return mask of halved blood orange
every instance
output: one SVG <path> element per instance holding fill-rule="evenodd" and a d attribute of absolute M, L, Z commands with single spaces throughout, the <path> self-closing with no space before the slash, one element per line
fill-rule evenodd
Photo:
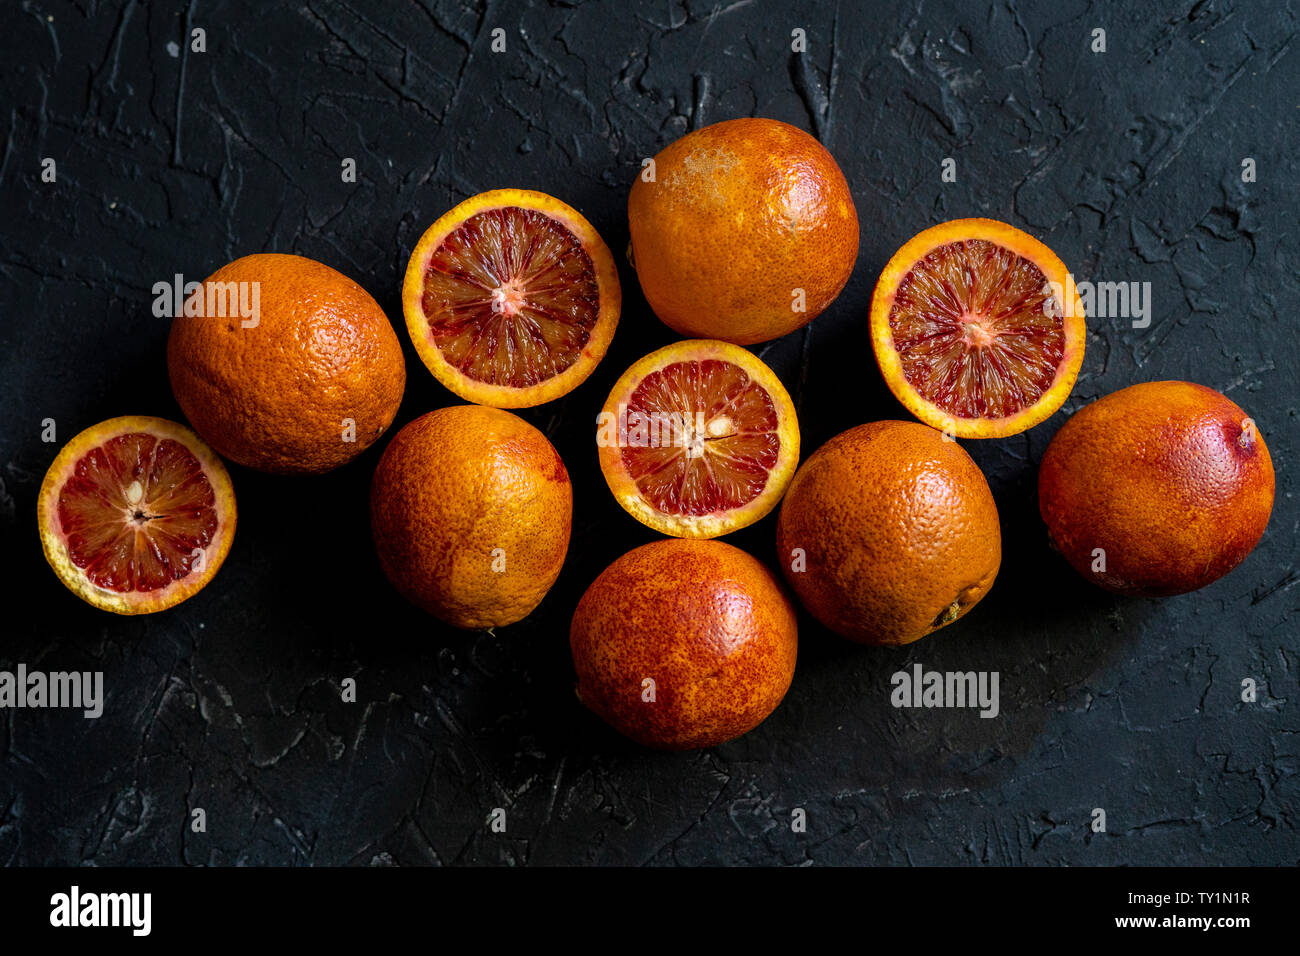
<path fill-rule="evenodd" d="M 878 280 L 870 307 L 872 345 L 881 371 L 893 394 L 919 419 L 958 438 L 991 438 L 1017 434 L 1041 422 L 1061 406 L 1073 386 L 1083 359 L 1086 335 L 1085 312 L 1065 265 L 1047 246 L 1020 230 L 999 221 L 974 218 L 949 221 L 921 232 L 895 253 Z"/>
<path fill-rule="evenodd" d="M 716 340 L 684 340 L 639 359 L 616 383 L 598 420 L 598 453 L 603 476 L 622 507 L 642 523 L 669 536 L 710 539 L 751 524 L 770 512 L 786 490 L 799 460 L 799 432 L 794 406 L 779 379 L 760 359 L 741 347 Z"/>
<path fill-rule="evenodd" d="M 444 214 L 423 234 L 410 258 L 403 286 L 403 309 L 409 333 L 423 362 L 445 387 L 470 402 L 505 408 L 531 407 L 565 395 L 586 379 L 609 347 L 621 310 L 621 290 L 612 254 L 591 224 L 569 205 L 540 192 L 502 188 L 476 195 Z"/>
<path fill-rule="evenodd" d="M 60 451 L 45 475 L 38 499 L 38 526 L 46 558 L 64 585 L 96 608 L 123 614 L 151 613 L 173 606 L 198 592 L 216 574 L 230 549 L 236 522 L 236 506 L 229 475 L 218 457 L 189 428 L 158 417 L 130 416 L 107 420 L 78 434 Z"/>

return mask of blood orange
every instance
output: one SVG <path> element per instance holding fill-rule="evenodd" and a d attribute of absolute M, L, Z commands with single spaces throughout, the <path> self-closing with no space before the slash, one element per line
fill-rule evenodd
<path fill-rule="evenodd" d="M 691 131 L 662 150 L 638 176 L 627 199 L 630 246 L 640 287 L 657 317 L 681 335 L 749 345 L 775 339 L 807 324 L 832 304 L 849 279 L 858 256 L 859 224 L 850 188 L 834 158 L 812 135 L 785 123 L 765 118 L 736 118 Z"/>
<path fill-rule="evenodd" d="M 884 378 L 898 400 L 924 422 L 957 437 L 990 438 L 1017 434 L 1037 424 L 1061 407 L 1076 380 L 1083 356 L 1086 334 L 1085 313 L 1063 262 L 1042 243 L 1008 224 L 986 219 L 963 219 L 944 223 L 921 232 L 895 253 L 878 280 L 871 304 L 870 323 L 874 353 Z"/>
<path fill-rule="evenodd" d="M 173 606 L 198 592 L 217 572 L 229 551 L 236 523 L 236 505 L 228 473 L 216 455 L 189 429 L 161 418 L 129 416 L 109 420 L 82 431 L 60 451 L 44 477 L 38 500 L 38 523 L 45 556 L 65 586 L 95 607 L 121 614 L 151 613 Z"/>
<path fill-rule="evenodd" d="M 1166 381 L 1133 385 L 1110 394 L 1078 411 L 1055 435 L 1044 454 L 1039 473 L 1039 506 L 1052 543 L 1081 575 L 1108 590 L 1134 595 L 1165 596 L 1185 593 L 1206 586 L 1238 566 L 1259 542 L 1269 521 L 1275 494 L 1275 475 L 1269 451 L 1253 419 L 1222 393 L 1190 382 Z"/>
<path fill-rule="evenodd" d="M 541 192 L 503 188 L 473 196 L 443 215 L 423 234 L 410 258 L 403 288 L 403 308 L 409 332 L 422 361 L 446 388 L 468 401 L 504 408 L 535 406 L 568 393 L 586 379 L 607 350 L 620 316 L 621 291 L 612 255 L 592 225 L 573 208 Z"/>
<path fill-rule="evenodd" d="M 616 383 L 599 418 L 597 440 L 601 469 L 611 490 L 627 512 L 651 528 L 676 537 L 711 538 L 747 526 L 767 515 L 781 498 L 799 461 L 799 431 L 794 407 L 784 386 L 763 362 L 743 348 L 716 340 L 685 340 L 659 350 L 637 361 Z"/>
<path fill-rule="evenodd" d="M 556 581 L 567 553 L 572 521 L 572 487 L 565 464 L 543 433 L 511 412 L 477 405 L 458 405 L 432 411 L 404 426 L 385 449 L 374 474 L 371 489 L 371 520 L 376 550 L 385 573 L 403 596 L 446 622 L 463 629 L 485 629 L 517 622 L 532 612 Z"/>
<path fill-rule="evenodd" d="M 882 421 L 865 424 L 841 433 L 817 450 L 800 468 L 783 503 L 777 526 L 778 551 L 786 577 L 806 609 L 829 629 L 860 643 L 889 645 L 911 643 L 959 619 L 981 600 L 994 583 L 1001 561 L 1000 523 L 996 505 L 984 476 L 964 448 L 917 422 Z"/>
<path fill-rule="evenodd" d="M 658 540 L 632 550 L 606 568 L 584 593 L 571 620 L 570 641 L 580 701 L 621 733 L 646 746 L 674 750 L 711 747 L 751 731 L 778 706 L 791 684 L 796 664 L 798 640 L 795 609 L 770 570 L 750 554 L 720 541 Z"/>
<path fill-rule="evenodd" d="M 383 310 L 358 283 L 324 264 L 302 256 L 270 253 L 244 256 L 220 268 L 186 302 L 184 311 L 173 320 L 167 344 L 168 370 L 173 392 L 191 426 L 216 452 L 241 465 L 276 474 L 320 474 L 351 462 L 392 424 L 403 397 L 406 375 L 400 342 Z M 234 310 L 248 294 L 253 309 L 246 319 Z"/>

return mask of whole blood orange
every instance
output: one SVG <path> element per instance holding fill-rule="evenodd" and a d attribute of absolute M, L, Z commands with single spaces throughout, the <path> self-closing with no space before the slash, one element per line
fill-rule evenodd
<path fill-rule="evenodd" d="M 962 617 L 990 590 L 1001 562 L 999 515 L 985 478 L 967 452 L 935 430 L 914 422 L 881 421 L 858 426 L 833 438 L 814 453 L 798 471 L 786 495 L 778 521 L 778 554 L 786 576 L 806 609 L 826 627 L 852 640 L 874 644 L 907 644 Z"/>
<path fill-rule="evenodd" d="M 782 383 L 762 361 L 743 348 L 714 340 L 685 340 L 668 346 L 640 359 L 617 381 L 598 419 L 597 444 L 601 470 L 613 494 L 628 513 L 651 528 L 678 537 L 711 538 L 750 525 L 774 509 L 794 473 L 799 457 L 799 430 L 793 405 Z"/>
<path fill-rule="evenodd" d="M 399 341 L 383 311 L 369 294 L 352 280 L 322 263 L 296 255 L 256 254 L 237 259 L 216 271 L 186 303 L 185 312 L 173 319 L 167 349 L 169 375 L 175 397 L 195 430 L 220 454 L 240 464 L 274 474 L 323 473 L 352 460 L 384 433 L 396 415 L 405 387 L 405 370 Z M 257 307 L 247 318 L 232 305 L 240 299 Z"/>
<path fill-rule="evenodd" d="M 857 257 L 859 230 L 856 210 L 846 180 L 831 154 L 811 135 L 785 123 L 763 118 L 742 118 L 722 122 L 691 132 L 669 145 L 644 168 L 630 191 L 628 210 L 633 262 L 646 301 L 665 324 L 683 335 L 748 345 L 780 337 L 810 322 L 831 304 L 849 279 Z"/>
<path fill-rule="evenodd" d="M 709 747 L 743 735 L 764 720 L 782 700 L 792 680 L 797 656 L 797 624 L 794 609 L 773 574 L 757 559 L 723 542 L 670 539 L 643 545 L 620 557 L 596 578 L 580 600 L 571 623 L 570 640 L 580 701 L 619 732 L 645 746 L 676 750 Z"/>
<path fill-rule="evenodd" d="M 992 438 L 1017 434 L 1039 423 L 1059 408 L 1074 385 L 1082 362 L 1086 337 L 1085 312 L 1065 265 L 1046 245 L 1008 224 L 986 219 L 961 219 L 937 225 L 916 235 L 892 257 L 877 282 L 869 312 L 873 349 L 883 377 L 897 399 L 919 419 L 951 435 L 964 438 Z"/>
<path fill-rule="evenodd" d="M 236 524 L 236 506 L 230 479 L 219 458 L 188 428 L 158 417 L 130 416 L 111 419 L 84 430 L 63 447 L 47 471 L 39 493 L 38 524 L 45 556 L 64 585 L 96 608 L 129 615 L 159 611 L 179 603 L 201 590 L 220 568 L 230 548 Z"/>
<path fill-rule="evenodd" d="M 529 614 L 541 601 L 557 578 L 566 555 L 572 521 L 572 492 L 568 472 L 554 447 L 541 432 L 511 412 L 475 405 L 460 405 L 432 411 L 403 427 L 385 449 L 373 478 L 371 492 L 371 527 L 381 566 L 398 591 L 415 604 L 458 628 L 483 629 L 515 623 Z"/>
<path fill-rule="evenodd" d="M 1270 454 L 1255 424 L 1235 403 L 1213 389 L 1187 382 L 1165 381 L 1133 385 L 1106 396 L 1077 412 L 1054 437 L 1044 455 L 1039 474 L 1039 506 L 1054 545 L 1082 576 L 1107 589 L 1127 594 L 1157 596 L 1180 594 L 1206 586 L 1240 564 L 1260 540 L 1270 517 L 1276 486 Z"/>
<path fill-rule="evenodd" d="M 612 255 L 592 225 L 572 207 L 544 193 L 518 189 L 500 189 L 479 194 L 457 205 L 426 230 L 410 257 L 403 287 L 403 308 L 409 334 L 423 362 L 442 384 L 462 399 L 503 408 L 531 407 L 568 394 L 588 377 L 607 350 L 618 323 L 622 293 Z"/>

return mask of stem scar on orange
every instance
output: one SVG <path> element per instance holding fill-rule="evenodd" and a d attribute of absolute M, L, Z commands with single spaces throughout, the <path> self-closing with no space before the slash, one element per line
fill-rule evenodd
<path fill-rule="evenodd" d="M 684 340 L 639 359 L 615 384 L 598 419 L 597 445 L 601 470 L 613 494 L 627 512 L 650 528 L 675 537 L 712 538 L 748 526 L 768 514 L 780 500 L 795 471 L 799 456 L 799 430 L 794 405 L 780 380 L 760 359 L 741 347 L 717 340 Z"/>
<path fill-rule="evenodd" d="M 560 397 L 582 384 L 605 354 L 617 326 L 621 308 L 621 290 L 613 257 L 594 227 L 575 209 L 544 193 L 519 189 L 500 189 L 479 194 L 452 208 L 425 231 L 410 257 L 403 286 L 403 309 L 410 337 L 424 364 L 445 387 L 467 401 L 502 408 L 532 407 Z"/>
<path fill-rule="evenodd" d="M 997 438 L 1021 433 L 1044 420 L 1061 406 L 1075 383 L 1083 358 L 1086 336 L 1085 312 L 1065 265 L 1047 246 L 1020 230 L 999 221 L 976 218 L 950 221 L 920 232 L 892 257 L 877 282 L 869 311 L 873 351 L 884 379 L 896 398 L 924 423 L 960 438 Z"/>
<path fill-rule="evenodd" d="M 159 417 L 129 416 L 110 419 L 84 430 L 63 447 L 47 471 L 39 493 L 38 523 L 44 554 L 63 584 L 93 607 L 126 615 L 150 613 L 172 607 L 201 590 L 220 568 L 230 548 L 236 524 L 236 506 L 229 475 L 218 457 L 190 429 Z"/>

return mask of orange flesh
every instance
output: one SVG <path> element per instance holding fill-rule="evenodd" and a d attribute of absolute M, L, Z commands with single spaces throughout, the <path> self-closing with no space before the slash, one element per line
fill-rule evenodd
<path fill-rule="evenodd" d="M 915 264 L 901 281 L 888 320 L 905 379 L 925 398 L 956 418 L 999 418 L 1013 415 L 1035 404 L 1051 388 L 1065 351 L 1065 330 L 1060 305 L 1042 271 L 1032 262 L 988 240 L 972 239 L 943 245 Z"/>
<path fill-rule="evenodd" d="M 434 341 L 445 360 L 471 379 L 499 386 L 529 387 L 560 374 L 577 361 L 599 316 L 600 299 L 594 264 L 574 234 L 560 222 L 538 211 L 514 206 L 479 212 L 454 229 L 434 251 L 427 266 L 421 304 Z"/>
<path fill-rule="evenodd" d="M 769 394 L 740 367 L 720 360 L 674 363 L 643 378 L 626 403 L 625 421 L 620 424 L 620 450 L 624 465 L 643 497 L 662 513 L 702 517 L 742 506 L 760 496 L 780 455 L 777 412 Z"/>
<path fill-rule="evenodd" d="M 57 507 L 61 533 L 65 537 L 70 558 L 94 585 L 120 593 L 155 591 L 190 574 L 196 549 L 205 550 L 215 536 L 218 524 L 214 491 L 197 458 L 183 444 L 141 432 L 116 436 L 82 457 L 59 492 Z"/>

